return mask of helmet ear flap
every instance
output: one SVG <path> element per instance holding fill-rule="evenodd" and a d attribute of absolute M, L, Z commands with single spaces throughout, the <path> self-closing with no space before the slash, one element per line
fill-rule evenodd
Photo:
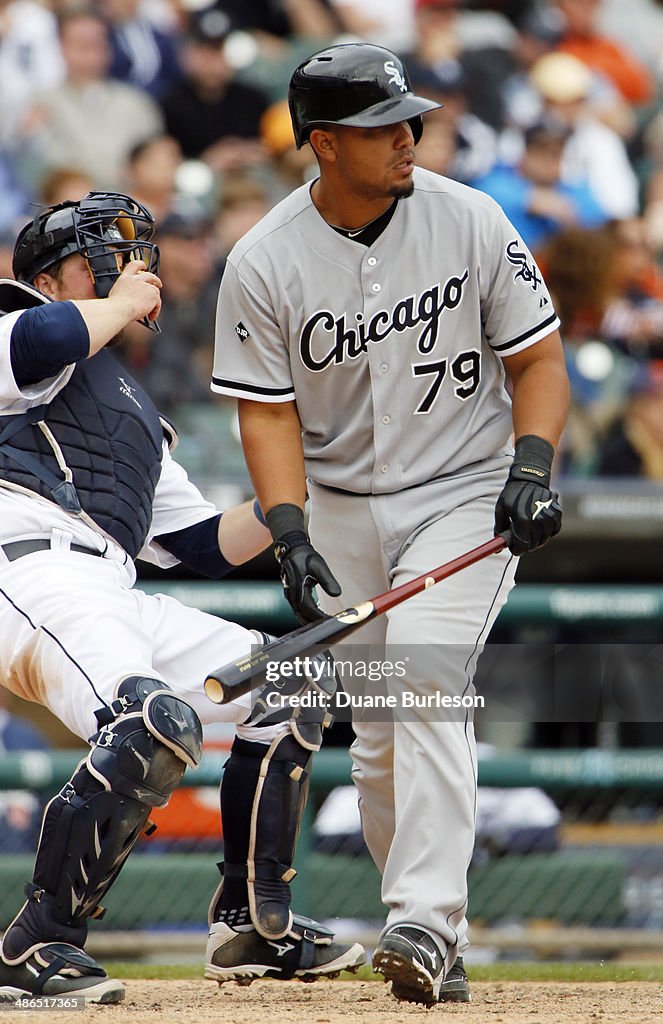
<path fill-rule="evenodd" d="M 65 202 L 49 207 L 39 209 L 33 218 L 19 233 L 14 246 L 12 261 L 12 270 L 15 278 L 20 281 L 31 282 L 40 273 L 69 254 L 76 252 L 78 248 L 74 218 L 75 202 Z"/>
<path fill-rule="evenodd" d="M 424 124 L 422 116 L 418 115 L 408 120 L 408 123 L 412 131 L 415 146 L 417 145 L 422 137 Z"/>

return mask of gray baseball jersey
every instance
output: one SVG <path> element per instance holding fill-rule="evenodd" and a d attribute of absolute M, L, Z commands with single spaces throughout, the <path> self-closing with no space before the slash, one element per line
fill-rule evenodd
<path fill-rule="evenodd" d="M 534 258 L 500 208 L 489 196 L 426 170 L 415 169 L 415 194 L 401 201 L 386 229 L 370 247 L 358 244 L 329 227 L 313 205 L 307 183 L 280 203 L 232 249 L 224 274 L 219 299 L 212 389 L 223 394 L 266 402 L 296 401 L 302 424 L 307 473 L 313 481 L 357 493 L 389 493 L 446 475 L 508 451 L 513 421 L 500 357 L 514 354 L 539 341 L 560 325 Z"/>

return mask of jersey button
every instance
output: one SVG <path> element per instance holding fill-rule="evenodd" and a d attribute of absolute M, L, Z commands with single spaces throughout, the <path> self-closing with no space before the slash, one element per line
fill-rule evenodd
<path fill-rule="evenodd" d="M 390 415 L 386 414 L 382 417 L 382 423 L 386 425 L 390 423 L 391 419 Z"/>
<path fill-rule="evenodd" d="M 384 474 L 388 472 L 389 468 L 389 464 L 383 464 L 380 468 L 380 472 Z"/>
<path fill-rule="evenodd" d="M 372 257 L 368 257 L 367 262 L 369 266 L 374 266 L 377 264 L 377 260 L 375 257 L 371 256 Z"/>
<path fill-rule="evenodd" d="M 377 282 L 372 285 L 372 291 L 378 293 L 381 289 L 381 285 Z"/>
<path fill-rule="evenodd" d="M 383 362 L 380 366 L 380 370 L 382 373 L 386 373 L 389 369 L 389 365 Z"/>

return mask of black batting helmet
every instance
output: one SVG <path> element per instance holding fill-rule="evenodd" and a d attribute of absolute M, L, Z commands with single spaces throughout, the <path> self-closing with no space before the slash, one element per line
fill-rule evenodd
<path fill-rule="evenodd" d="M 142 204 L 125 194 L 93 191 L 78 202 L 66 202 L 40 210 L 20 232 L 14 247 L 12 267 L 16 280 L 32 284 L 37 275 L 76 251 L 86 260 L 97 297 L 106 298 L 128 259 L 142 259 L 150 271 L 158 273 L 159 249 L 151 240 L 155 224 L 153 216 Z M 156 322 L 144 320 L 146 326 L 158 331 Z"/>
<path fill-rule="evenodd" d="M 416 144 L 421 137 L 423 129 L 422 113 L 441 107 L 439 103 L 417 96 L 412 92 L 407 71 L 400 59 L 391 50 L 368 43 L 350 43 L 330 47 L 315 54 L 297 67 L 290 80 L 288 99 L 297 149 L 307 142 L 312 129 L 325 124 L 338 124 L 353 127 L 381 127 L 407 120 L 411 126 Z"/>

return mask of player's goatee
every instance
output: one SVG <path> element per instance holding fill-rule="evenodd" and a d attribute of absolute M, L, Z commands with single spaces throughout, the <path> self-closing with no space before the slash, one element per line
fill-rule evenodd
<path fill-rule="evenodd" d="M 391 196 L 397 199 L 407 198 L 413 195 L 414 191 L 414 180 L 409 180 L 411 181 L 402 185 L 394 186 L 390 193 Z"/>

